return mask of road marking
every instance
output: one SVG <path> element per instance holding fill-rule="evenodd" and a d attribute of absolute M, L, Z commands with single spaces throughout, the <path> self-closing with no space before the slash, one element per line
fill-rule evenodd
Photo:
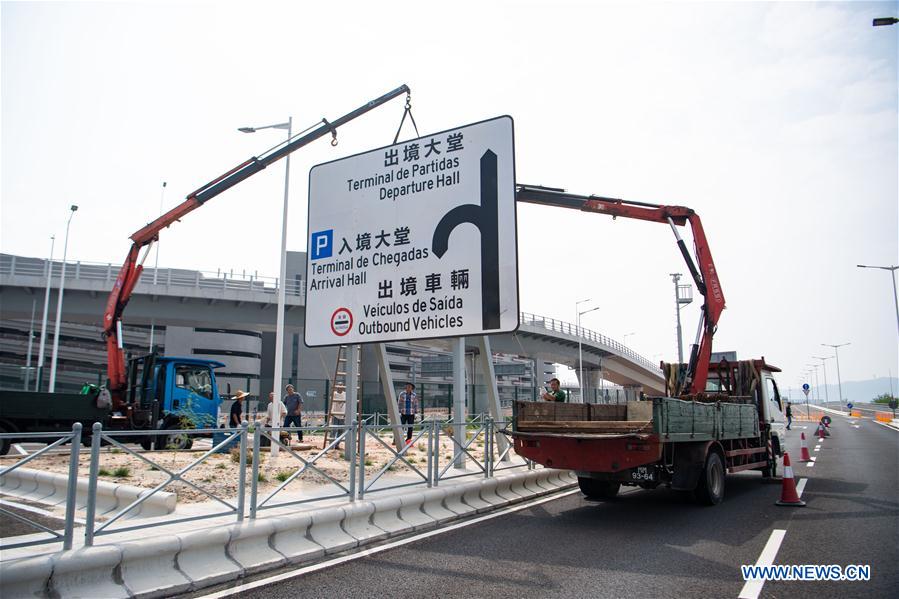
<path fill-rule="evenodd" d="M 814 448 L 814 452 L 815 450 L 816 452 L 820 450 L 820 445 Z"/>
<path fill-rule="evenodd" d="M 816 458 L 815 456 L 811 456 L 810 459 L 810 461 L 806 463 L 806 466 L 810 468 L 814 466 Z"/>
<path fill-rule="evenodd" d="M 306 567 L 276 575 L 199 597 L 195 599 L 216 599 L 234 595 L 257 588 L 304 575 L 323 569 L 328 568 L 395 548 L 420 540 L 512 513 L 581 492 L 578 488 L 569 491 L 521 504 L 490 514 L 424 533 L 349 555 L 340 557 Z"/>
<path fill-rule="evenodd" d="M 796 487 L 798 497 L 802 498 L 801 497 L 805 487 L 808 479 L 806 478 L 802 478 L 804 479 L 800 479 Z"/>
<path fill-rule="evenodd" d="M 891 424 L 884 423 L 876 420 L 872 420 L 872 422 L 890 429 L 895 430 L 899 430 L 896 426 L 892 426 Z"/>
<path fill-rule="evenodd" d="M 771 566 L 787 531 L 783 529 L 774 529 L 771 534 L 755 566 Z M 737 599 L 757 599 L 761 591 L 764 584 L 764 580 L 748 580 L 744 585 Z"/>

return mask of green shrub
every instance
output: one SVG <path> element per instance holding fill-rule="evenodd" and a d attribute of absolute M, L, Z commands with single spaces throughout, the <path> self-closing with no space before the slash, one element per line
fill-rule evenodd
<path fill-rule="evenodd" d="M 105 468 L 100 468 L 98 471 L 98 475 L 101 476 L 112 476 L 111 472 Z"/>
<path fill-rule="evenodd" d="M 112 474 L 114 477 L 121 478 L 126 478 L 130 476 L 130 468 L 126 466 L 120 466 L 115 469 Z"/>
<path fill-rule="evenodd" d="M 267 478 L 263 472 L 259 472 L 257 477 L 257 481 L 260 482 L 267 482 Z"/>
<path fill-rule="evenodd" d="M 275 478 L 280 482 L 284 482 L 290 477 L 292 473 L 288 471 L 281 471 L 276 474 Z"/>

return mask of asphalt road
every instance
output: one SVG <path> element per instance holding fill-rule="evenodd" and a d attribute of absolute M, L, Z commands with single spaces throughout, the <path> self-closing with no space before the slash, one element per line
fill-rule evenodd
<path fill-rule="evenodd" d="M 807 478 L 802 497 L 808 507 L 775 507 L 782 486 L 761 483 L 758 472 L 728 476 L 725 503 L 715 507 L 699 507 L 684 495 L 666 490 L 632 490 L 611 502 L 590 503 L 577 493 L 470 526 L 235 595 L 254 598 L 337 597 L 739 597 L 744 586 L 739 565 L 755 564 L 776 528 L 786 531 L 773 564 L 868 564 L 873 574 L 869 582 L 765 582 L 759 597 L 894 597 L 899 584 L 899 466 L 899 433 L 868 420 L 835 417 L 831 435 L 815 453 L 810 424 L 798 423 L 788 445 L 798 479 Z M 796 462 L 802 425 L 816 461 L 813 468 Z"/>

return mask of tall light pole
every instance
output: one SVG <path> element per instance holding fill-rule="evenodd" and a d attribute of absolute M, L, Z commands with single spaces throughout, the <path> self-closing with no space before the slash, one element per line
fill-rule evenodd
<path fill-rule="evenodd" d="M 838 348 L 849 345 L 851 344 L 848 341 L 847 343 L 839 344 L 835 345 L 822 343 L 821 345 L 833 348 L 835 352 L 836 363 L 837 367 L 838 381 L 838 386 L 840 397 L 840 408 L 842 412 L 843 406 L 844 399 L 841 386 L 841 379 L 839 361 L 838 352 Z"/>
<path fill-rule="evenodd" d="M 689 285 L 679 285 L 679 280 L 683 275 L 680 273 L 670 273 L 673 281 L 675 290 L 677 329 L 677 339 L 678 363 L 683 365 L 682 332 L 680 314 L 681 306 L 692 303 L 692 287 Z"/>
<path fill-rule="evenodd" d="M 275 361 L 273 377 L 273 400 L 270 406 L 272 424 L 275 428 L 274 435 L 278 434 L 279 407 L 281 399 L 281 391 L 283 360 L 286 289 L 286 254 L 290 164 L 290 153 L 285 158 L 285 174 L 280 253 L 280 269 L 277 307 Z M 245 133 L 253 133 L 257 131 L 270 128 L 287 130 L 287 141 L 292 138 L 292 117 L 289 117 L 287 122 L 259 127 L 243 127 L 238 130 Z M 278 443 L 271 443 L 271 453 L 273 457 L 278 456 Z"/>
<path fill-rule="evenodd" d="M 64 244 L 64 251 L 60 278 L 55 325 L 53 344 L 51 360 L 51 371 L 48 391 L 52 394 L 55 390 L 56 375 L 58 356 L 58 346 L 63 298 L 65 273 L 66 269 L 67 246 L 70 224 L 73 216 L 78 207 L 77 205 L 71 205 L 69 218 L 67 222 Z"/>
<path fill-rule="evenodd" d="M 829 398 L 828 385 L 826 375 L 826 360 L 833 358 L 833 356 L 822 357 L 812 356 L 813 358 L 821 361 L 821 365 L 823 369 L 824 380 L 825 386 L 825 394 L 826 402 L 829 403 Z"/>
<path fill-rule="evenodd" d="M 893 287 L 893 297 L 896 311 L 897 323 L 897 331 L 899 331 L 899 296 L 897 296 L 897 287 L 895 273 L 899 266 L 880 266 L 862 265 L 860 264 L 856 267 L 863 268 L 879 269 L 891 272 L 890 273 L 891 280 Z"/>
<path fill-rule="evenodd" d="M 820 397 L 820 383 L 818 377 L 818 368 L 821 366 L 817 364 L 810 364 L 809 366 L 814 369 L 815 391 L 815 395 L 819 404 L 821 404 Z"/>
<path fill-rule="evenodd" d="M 635 334 L 635 332 L 632 332 L 624 334 L 623 339 L 623 345 L 627 346 L 627 337 L 636 335 Z"/>
<path fill-rule="evenodd" d="M 34 390 L 39 392 L 42 382 L 44 364 L 45 346 L 50 291 L 53 267 L 53 254 L 55 242 L 55 235 L 51 237 L 51 248 L 50 257 L 47 264 L 47 281 L 45 293 L 39 350 L 37 375 L 35 381 Z"/>
<path fill-rule="evenodd" d="M 588 297 L 587 299 L 576 301 L 576 320 L 577 326 L 578 346 L 579 380 L 581 395 L 581 403 L 586 403 L 585 390 L 586 388 L 583 371 L 582 350 L 582 344 L 581 315 L 599 308 L 593 308 L 583 312 L 579 311 L 579 305 L 591 301 Z"/>

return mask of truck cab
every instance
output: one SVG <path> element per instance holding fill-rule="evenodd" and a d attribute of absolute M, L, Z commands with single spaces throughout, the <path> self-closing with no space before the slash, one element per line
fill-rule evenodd
<path fill-rule="evenodd" d="M 152 353 L 131 360 L 129 364 L 129 375 L 126 399 L 135 420 L 141 422 L 141 428 L 171 429 L 178 428 L 213 428 L 217 422 L 220 402 L 214 369 L 225 366 L 220 362 L 195 358 L 171 356 L 163 357 Z"/>
<path fill-rule="evenodd" d="M 730 362 L 724 360 L 713 365 L 709 372 L 709 376 L 706 387 L 707 392 L 728 392 L 736 383 L 737 377 L 747 377 L 754 382 L 755 402 L 758 406 L 760 423 L 763 428 L 767 428 L 773 453 L 782 457 L 785 446 L 786 436 L 786 419 L 785 415 L 786 405 L 775 379 L 775 373 L 782 372 L 779 368 L 768 363 L 763 358 L 750 361 L 754 371 L 738 372 L 740 362 Z"/>

